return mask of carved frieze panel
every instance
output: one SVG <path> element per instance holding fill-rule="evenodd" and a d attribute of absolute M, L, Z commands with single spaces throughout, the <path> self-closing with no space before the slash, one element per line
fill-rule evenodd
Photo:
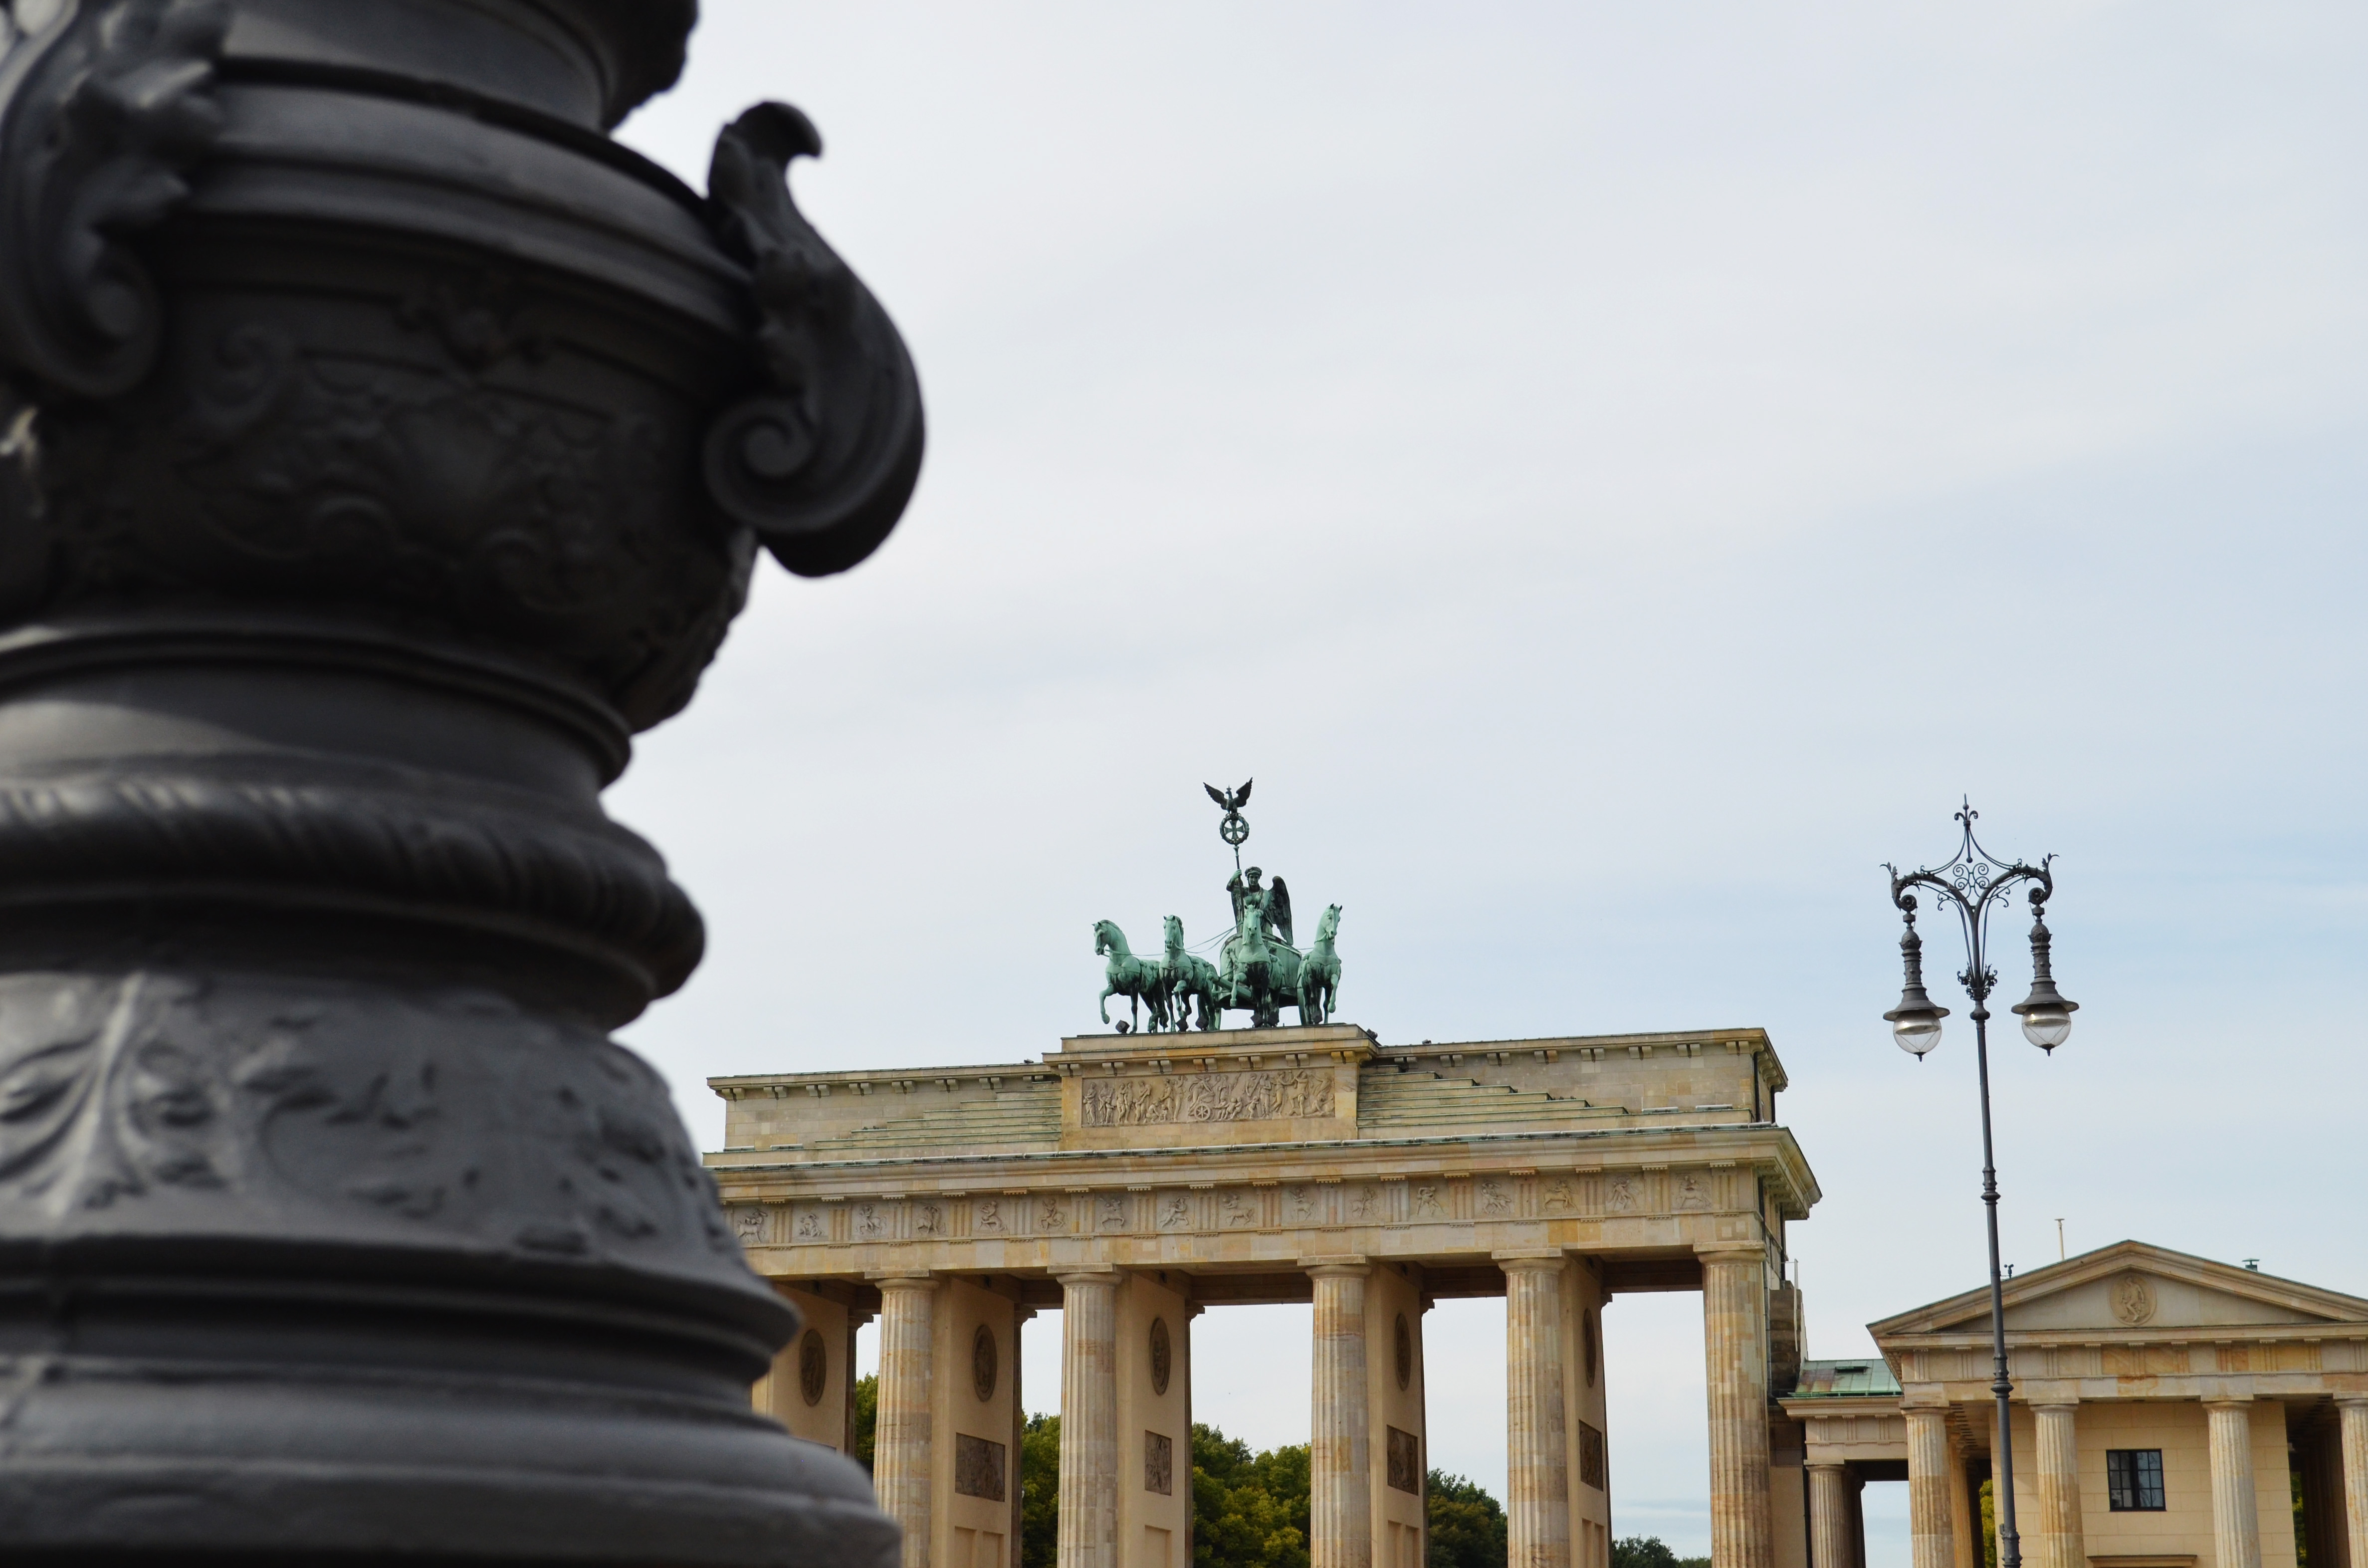
<path fill-rule="evenodd" d="M 981 1437 L 957 1433 L 955 1438 L 955 1465 L 954 1490 L 957 1494 L 995 1502 L 1006 1501 L 1006 1445 Z"/>
<path fill-rule="evenodd" d="M 1328 1070 L 1289 1070 L 1094 1079 L 1080 1083 L 1079 1111 L 1081 1125 L 1088 1128 L 1201 1122 L 1236 1122 L 1332 1117 L 1336 1114 L 1333 1077 Z"/>
<path fill-rule="evenodd" d="M 1222 1188 L 1216 1195 L 1217 1223 L 1220 1230 L 1258 1229 L 1265 1222 L 1266 1190 L 1243 1187 Z"/>
<path fill-rule="evenodd" d="M 1450 1184 L 1441 1177 L 1416 1177 L 1406 1184 L 1405 1218 L 1411 1222 L 1440 1221 L 1452 1218 Z"/>
<path fill-rule="evenodd" d="M 1698 1220 L 1702 1235 L 1749 1240 L 1758 1217 L 1728 1200 L 1753 1187 L 1752 1172 L 1714 1165 L 1600 1170 L 1455 1171 L 1382 1178 L 1247 1179 L 1158 1187 L 1029 1187 L 985 1193 L 857 1194 L 766 1205 L 747 1203 L 736 1194 L 726 1217 L 742 1245 L 831 1245 L 1089 1237 L 1102 1238 L 1462 1224 L 1488 1226 L 1545 1221 Z"/>
<path fill-rule="evenodd" d="M 1387 1457 L 1387 1483 L 1391 1488 L 1417 1494 L 1421 1494 L 1423 1478 L 1419 1439 L 1410 1432 L 1391 1426 L 1386 1427 Z"/>

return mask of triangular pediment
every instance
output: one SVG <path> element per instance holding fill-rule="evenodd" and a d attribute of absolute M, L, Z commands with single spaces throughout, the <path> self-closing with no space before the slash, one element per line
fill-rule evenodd
<path fill-rule="evenodd" d="M 2009 1334 L 2124 1334 L 2141 1330 L 2169 1335 L 2226 1327 L 2317 1324 L 2368 1324 L 2368 1301 L 2131 1240 L 2017 1276 L 2006 1284 L 2002 1298 Z M 1879 1342 L 1904 1335 L 1987 1334 L 1990 1308 L 1987 1288 L 1984 1287 L 1868 1325 Z"/>

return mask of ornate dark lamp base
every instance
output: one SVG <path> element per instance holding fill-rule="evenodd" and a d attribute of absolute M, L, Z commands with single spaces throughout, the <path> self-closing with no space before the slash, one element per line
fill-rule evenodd
<path fill-rule="evenodd" d="M 860 1470 L 751 1413 L 746 1396 L 796 1317 L 745 1265 L 661 1081 L 606 1033 L 688 977 L 701 949 L 699 918 L 654 851 L 599 808 L 637 730 L 680 708 L 739 606 L 757 543 L 809 573 L 852 565 L 894 525 L 920 458 L 918 394 L 894 327 L 790 205 L 780 169 L 813 131 L 777 106 L 728 132 L 711 203 L 611 145 L 602 130 L 677 70 L 691 8 L 680 0 L 406 0 L 400 27 L 347 0 L 65 0 L 0 55 L 0 362 L 14 390 L 0 437 L 0 1555 L 10 1561 L 735 1564 L 887 1561 L 897 1540 Z"/>

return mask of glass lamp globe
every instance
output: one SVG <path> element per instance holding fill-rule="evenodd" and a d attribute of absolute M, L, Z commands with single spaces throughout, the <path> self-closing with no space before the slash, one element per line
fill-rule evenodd
<path fill-rule="evenodd" d="M 2062 1004 L 2042 1004 L 2021 1012 L 2021 1028 L 2027 1040 L 2032 1044 L 2051 1052 L 2067 1038 L 2072 1023 L 2069 1009 Z"/>
<path fill-rule="evenodd" d="M 1936 1012 L 1903 1012 L 1894 1021 L 1895 1040 L 1902 1050 L 1919 1059 L 1937 1046 L 1941 1037 L 1942 1028 L 1941 1016 Z"/>

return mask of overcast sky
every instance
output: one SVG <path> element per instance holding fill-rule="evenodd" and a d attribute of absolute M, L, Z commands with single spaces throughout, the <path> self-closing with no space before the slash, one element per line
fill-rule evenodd
<path fill-rule="evenodd" d="M 690 712 L 646 736 L 609 808 L 660 846 L 710 921 L 706 966 L 624 1035 L 666 1074 L 702 1147 L 722 1142 L 709 1074 L 1020 1060 L 1096 1027 L 1096 918 L 1149 947 L 1170 912 L 1197 941 L 1223 924 L 1228 859 L 1200 785 L 1257 777 L 1250 852 L 1310 907 L 1342 903 L 1343 1013 L 1387 1042 L 1764 1025 L 1793 1078 L 1781 1105 L 1826 1193 L 1794 1232 L 1815 1356 L 1868 1354 L 1863 1323 L 1979 1283 L 1978 1138 L 1965 1005 L 1920 1067 L 1888 1042 L 1898 934 L 1881 863 L 1946 859 L 1962 791 L 2001 856 L 2059 854 L 2055 957 L 2078 1027 L 2052 1061 L 2004 1030 L 1996 1072 L 2006 1256 L 2023 1267 L 2128 1235 L 2368 1295 L 2354 1198 L 2362 1112 L 2363 410 L 2368 371 L 2368 12 L 2332 6 L 895 6 L 711 0 L 682 84 L 621 133 L 700 187 L 718 125 L 766 97 L 805 108 L 829 148 L 793 176 L 800 202 L 900 322 L 928 394 L 931 448 L 912 510 L 878 557 L 846 578 L 806 584 L 768 569 Z M 1609 1314 L 1615 1529 L 1707 1546 L 1698 1300 L 1626 1297 Z M 1307 1436 L 1305 1309 L 1201 1317 L 1195 1414 L 1264 1445 Z M 1501 1303 L 1449 1303 L 1430 1318 L 1432 1462 L 1503 1491 Z M 1027 1402 L 1057 1408 L 1056 1315 L 1030 1326 Z M 1905 1562 L 1904 1486 L 1869 1491 L 1875 1559 Z M 2028 983 L 2020 919 L 1998 933 L 2008 999 Z"/>

